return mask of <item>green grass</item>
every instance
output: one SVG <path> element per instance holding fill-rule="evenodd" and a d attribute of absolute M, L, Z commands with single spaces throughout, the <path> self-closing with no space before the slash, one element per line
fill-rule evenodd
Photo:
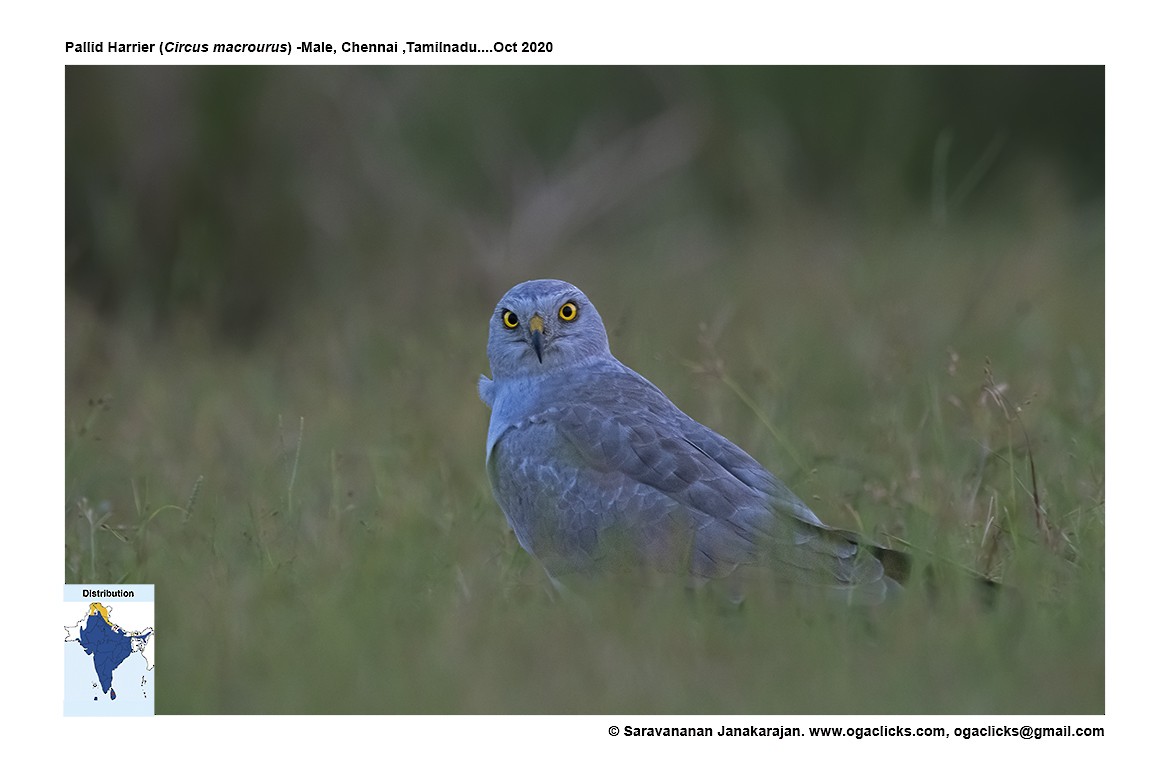
<path fill-rule="evenodd" d="M 543 267 L 474 278 L 458 260 L 438 256 L 352 285 L 287 318 L 247 349 L 224 346 L 193 319 L 163 336 L 149 336 L 133 321 L 100 319 L 81 298 L 67 300 L 65 576 L 68 581 L 156 583 L 159 713 L 669 712 L 832 713 L 1096 713 L 1104 711 L 1104 254 L 1102 217 L 1058 210 L 1019 217 L 1018 224 L 870 229 L 811 215 L 729 240 L 700 241 L 683 263 L 669 227 L 641 242 L 592 240 Z M 1011 589 L 999 608 L 986 610 L 947 583 L 933 599 L 919 586 L 878 610 L 791 599 L 764 584 L 737 612 L 713 594 L 619 582 L 601 582 L 566 600 L 551 599 L 541 571 L 517 545 L 491 496 L 482 468 L 488 412 L 476 396 L 491 306 L 512 283 L 533 276 L 565 277 L 587 291 L 607 321 L 614 354 L 656 383 L 688 413 L 732 438 L 781 476 L 826 520 L 1001 579 Z M 1034 460 L 1041 515 L 1032 498 Z"/>

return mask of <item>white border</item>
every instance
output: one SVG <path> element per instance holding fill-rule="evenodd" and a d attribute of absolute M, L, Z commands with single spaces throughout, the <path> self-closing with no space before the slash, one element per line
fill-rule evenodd
<path fill-rule="evenodd" d="M 8 306 L 4 308 L 5 407 L 15 424 L 6 440 L 7 631 L 22 638 L 6 644 L 6 707 L 20 719 L 7 740 L 17 756 L 46 767 L 105 752 L 111 743 L 133 747 L 139 768 L 330 771 L 367 762 L 386 774 L 418 768 L 580 776 L 685 767 L 692 774 L 729 773 L 751 763 L 770 773 L 863 771 L 866 775 L 903 777 L 914 769 L 960 777 L 1076 767 L 1085 773 L 1106 770 L 1123 750 L 1130 761 L 1152 752 L 1165 694 L 1162 643 L 1149 635 L 1162 621 L 1162 530 L 1165 498 L 1150 488 L 1162 485 L 1166 428 L 1160 396 L 1165 249 L 1167 128 L 1162 61 L 1166 26 L 1143 13 L 1146 3 L 1099 5 L 991 0 L 969 5 L 928 2 L 760 4 L 734 1 L 695 5 L 602 1 L 585 4 L 511 3 L 384 4 L 363 16 L 362 4 L 61 2 L 16 10 L 5 33 L 6 132 L 4 190 Z M 1110 484 L 1115 501 L 1110 508 L 1107 718 L 1056 718 L 1054 725 L 1105 722 L 1107 738 L 1039 741 L 744 740 L 712 750 L 712 740 L 609 738 L 607 726 L 672 721 L 717 725 L 728 718 L 533 717 L 331 718 L 153 718 L 122 728 L 61 717 L 59 700 L 43 695 L 60 673 L 58 655 L 36 653 L 35 628 L 56 624 L 60 594 L 63 387 L 63 64 L 79 61 L 62 53 L 67 39 L 343 40 L 367 29 L 411 30 L 411 39 L 550 38 L 557 42 L 555 59 L 516 58 L 520 63 L 1107 63 L 1108 242 L 1107 289 Z M 820 721 L 880 725 L 884 718 L 785 718 L 778 723 Z M 1049 718 L 972 718 L 962 722 L 1048 723 Z M 898 718 L 913 725 L 954 724 L 955 718 Z M 475 59 L 437 57 L 424 62 L 472 64 Z"/>

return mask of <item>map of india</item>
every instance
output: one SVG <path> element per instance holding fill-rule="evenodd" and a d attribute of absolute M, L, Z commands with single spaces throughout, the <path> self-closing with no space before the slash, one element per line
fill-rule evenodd
<path fill-rule="evenodd" d="M 138 634 L 129 634 L 111 623 L 107 609 L 99 603 L 93 603 L 90 608 L 90 612 L 85 627 L 81 628 L 79 642 L 86 653 L 93 656 L 94 665 L 102 691 L 112 699 L 116 698 L 116 693 L 113 687 L 113 672 L 132 652 L 144 650 L 152 632 L 148 630 Z"/>
<path fill-rule="evenodd" d="M 111 715 L 153 713 L 153 671 L 154 667 L 153 586 L 96 586 L 81 589 L 79 594 L 85 597 L 97 596 L 103 600 L 73 605 L 82 609 L 72 612 L 77 620 L 66 625 L 66 714 Z M 149 587 L 149 602 L 141 601 L 137 596 Z M 66 586 L 68 599 L 70 589 L 78 586 Z"/>

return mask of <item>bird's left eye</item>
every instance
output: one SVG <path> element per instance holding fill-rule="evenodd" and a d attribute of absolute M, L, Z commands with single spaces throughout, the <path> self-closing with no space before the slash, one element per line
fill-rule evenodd
<path fill-rule="evenodd" d="M 570 301 L 563 304 L 559 311 L 559 315 L 560 319 L 566 322 L 574 321 L 578 314 L 578 308 L 576 304 Z"/>

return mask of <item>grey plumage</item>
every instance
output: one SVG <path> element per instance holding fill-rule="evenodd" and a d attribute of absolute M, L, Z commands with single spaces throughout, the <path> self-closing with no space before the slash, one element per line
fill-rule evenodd
<path fill-rule="evenodd" d="M 555 578 L 562 573 L 637 566 L 707 578 L 723 577 L 745 565 L 767 566 L 785 581 L 840 589 L 855 601 L 880 602 L 894 584 L 877 555 L 890 552 L 868 547 L 854 534 L 824 525 L 800 499 L 740 447 L 680 411 L 657 387 L 612 356 L 601 317 L 582 291 L 563 281 L 539 280 L 518 284 L 501 299 L 490 322 L 488 348 L 492 379 L 480 377 L 480 395 L 492 410 L 487 442 L 487 470 L 493 493 L 521 545 Z"/>

